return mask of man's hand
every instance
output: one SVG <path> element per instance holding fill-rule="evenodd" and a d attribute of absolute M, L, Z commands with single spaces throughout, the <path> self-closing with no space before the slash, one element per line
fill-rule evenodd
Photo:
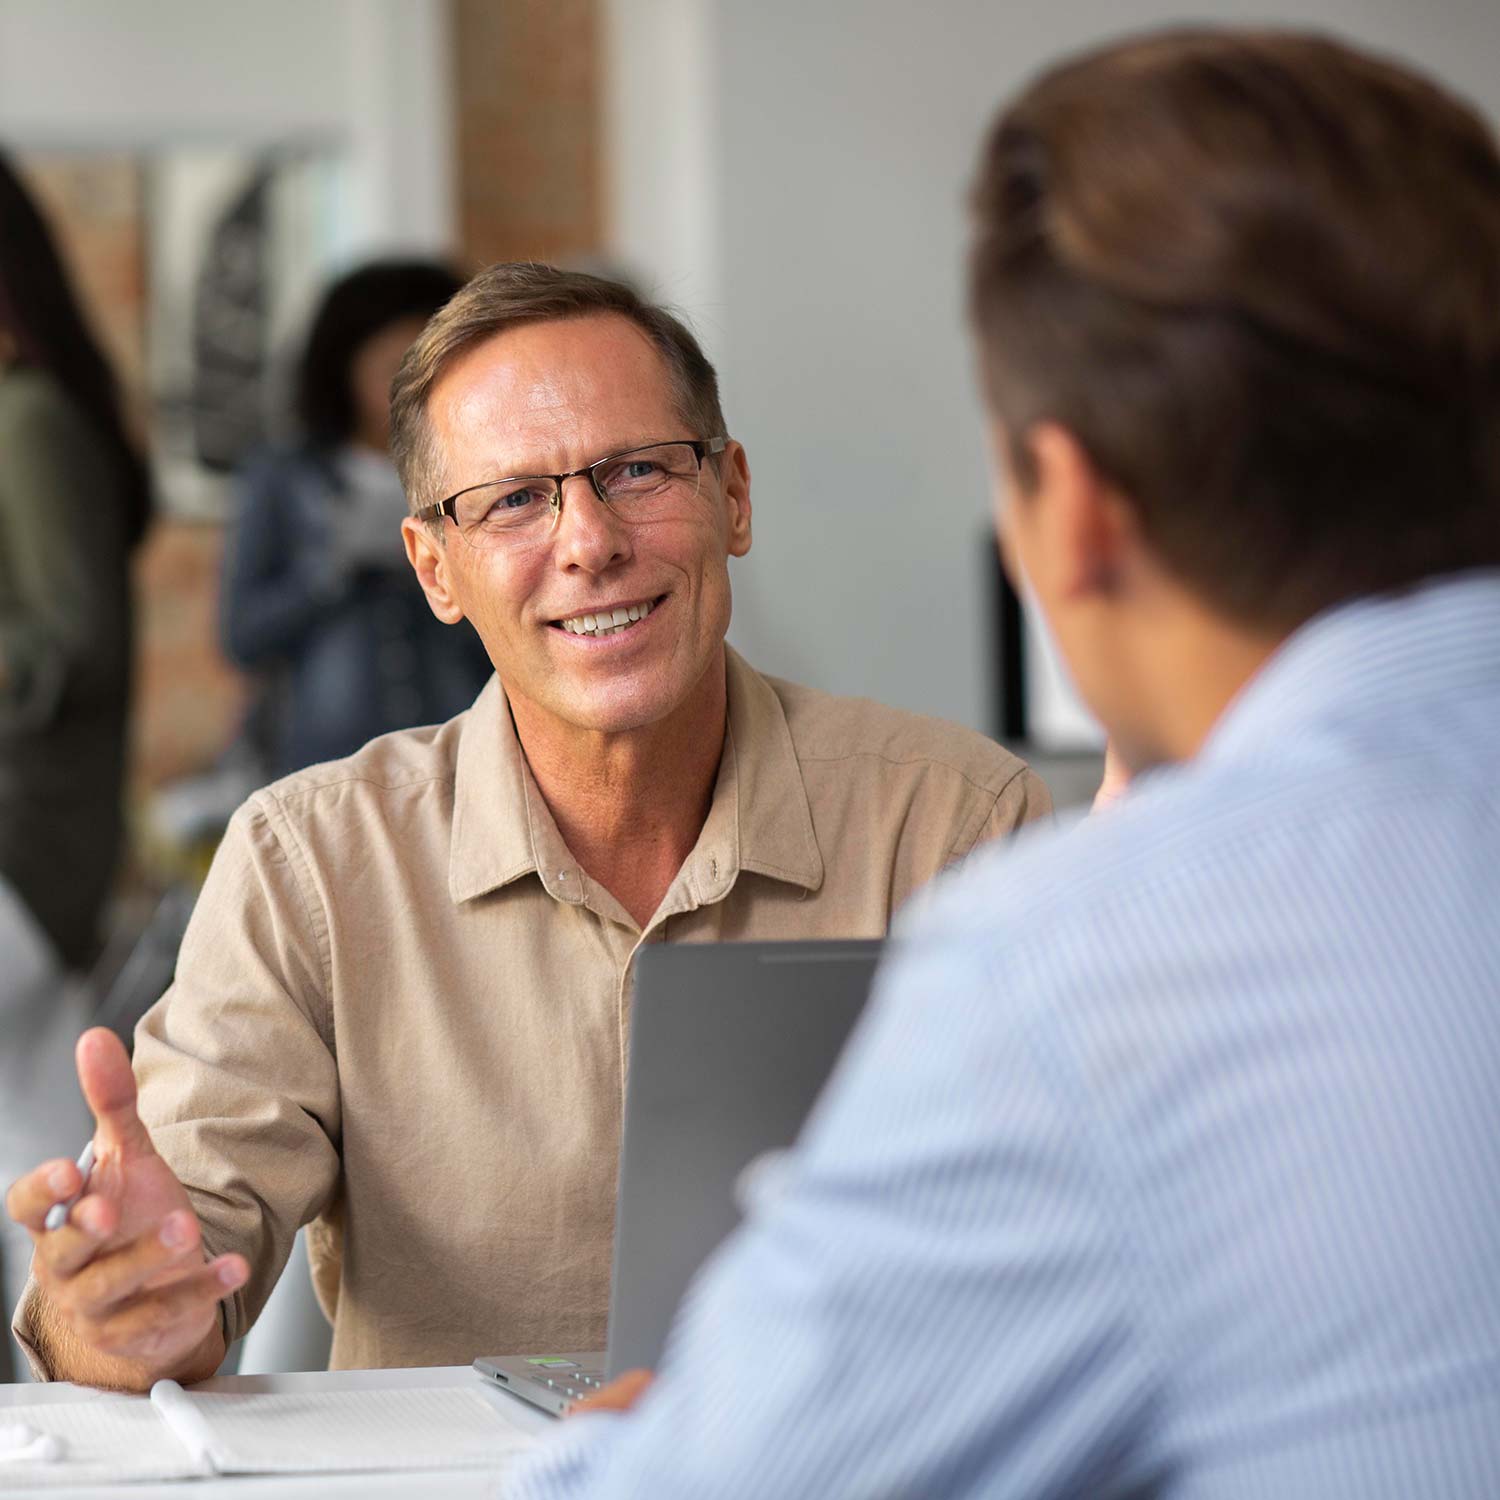
<path fill-rule="evenodd" d="M 595 1394 L 576 1405 L 570 1414 L 603 1411 L 627 1412 L 633 1408 L 655 1379 L 651 1371 L 638 1369 L 625 1372 Z"/>
<path fill-rule="evenodd" d="M 81 1187 L 75 1163 L 64 1159 L 45 1163 L 11 1186 L 5 1204 L 11 1217 L 30 1231 L 34 1242 L 33 1272 L 45 1300 L 42 1335 L 57 1378 L 144 1389 L 163 1376 L 202 1378 L 213 1373 L 224 1351 L 217 1303 L 246 1280 L 250 1269 L 242 1256 L 230 1254 L 205 1263 L 199 1225 L 184 1188 L 156 1151 L 137 1113 L 135 1081 L 124 1048 L 113 1032 L 98 1027 L 82 1035 L 75 1051 L 79 1080 L 95 1121 L 96 1162 L 86 1192 L 57 1231 L 44 1230 L 47 1209 Z"/>

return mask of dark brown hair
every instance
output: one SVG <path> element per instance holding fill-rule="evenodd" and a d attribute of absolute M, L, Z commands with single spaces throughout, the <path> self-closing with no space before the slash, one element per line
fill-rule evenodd
<path fill-rule="evenodd" d="M 391 449 L 413 512 L 441 498 L 442 460 L 435 451 L 426 410 L 429 397 L 441 375 L 458 355 L 490 337 L 524 324 L 612 313 L 625 317 L 641 329 L 663 357 L 674 386 L 678 413 L 694 437 L 713 438 L 725 434 L 716 373 L 687 326 L 663 308 L 647 302 L 625 283 L 536 263 L 496 263 L 477 274 L 433 317 L 405 357 L 393 383 Z"/>
<path fill-rule="evenodd" d="M 1325 38 L 1287 33 L 1174 31 L 1116 44 L 1064 64 L 1037 80 L 993 125 L 975 188 L 970 303 L 991 403 L 1008 434 L 1018 483 L 1032 484 L 1026 432 L 1043 419 L 1065 425 L 1138 510 L 1145 537 L 1166 566 L 1213 608 L 1241 622 L 1288 629 L 1337 602 L 1463 568 L 1500 563 L 1500 161 L 1492 133 L 1471 108 L 1404 68 Z"/>
<path fill-rule="evenodd" d="M 450 267 L 430 260 L 380 260 L 358 267 L 332 283 L 319 302 L 296 373 L 293 407 L 305 435 L 315 443 L 334 448 L 352 436 L 359 422 L 351 380 L 355 359 L 366 342 L 394 324 L 431 317 L 463 284 Z"/>

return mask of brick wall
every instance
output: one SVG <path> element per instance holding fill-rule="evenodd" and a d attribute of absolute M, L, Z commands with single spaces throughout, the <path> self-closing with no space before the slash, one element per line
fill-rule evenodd
<path fill-rule="evenodd" d="M 134 782 L 137 793 L 203 769 L 217 758 L 237 728 L 245 700 L 245 682 L 218 651 L 218 580 L 225 531 L 217 524 L 163 518 L 156 523 L 137 556 L 134 572 L 137 613 L 137 710 L 133 727 Z"/>
<path fill-rule="evenodd" d="M 598 0 L 453 0 L 461 250 L 474 266 L 504 259 L 579 260 L 597 255 L 602 249 L 600 27 Z"/>
<path fill-rule="evenodd" d="M 146 274 L 143 205 L 145 188 L 143 168 L 137 156 L 102 151 L 86 153 L 30 153 L 17 163 L 57 239 L 78 295 L 86 307 L 93 330 L 105 348 L 128 394 L 136 398 L 143 389 Z"/>

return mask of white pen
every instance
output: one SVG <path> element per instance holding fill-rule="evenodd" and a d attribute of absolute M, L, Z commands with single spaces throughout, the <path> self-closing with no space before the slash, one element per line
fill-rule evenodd
<path fill-rule="evenodd" d="M 149 1390 L 149 1400 L 175 1435 L 188 1449 L 206 1473 L 214 1473 L 218 1466 L 215 1456 L 215 1437 L 201 1410 L 188 1396 L 176 1380 L 166 1378 L 155 1382 Z"/>
<path fill-rule="evenodd" d="M 45 1229 L 49 1231 L 56 1230 L 64 1225 L 72 1208 L 80 1199 L 86 1187 L 95 1159 L 94 1144 L 92 1138 L 78 1158 L 76 1165 L 82 1179 L 79 1190 L 69 1197 L 55 1204 L 48 1210 L 44 1222 Z"/>

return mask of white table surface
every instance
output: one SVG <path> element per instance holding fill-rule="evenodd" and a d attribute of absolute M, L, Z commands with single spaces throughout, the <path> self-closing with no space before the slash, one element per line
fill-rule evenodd
<path fill-rule="evenodd" d="M 51 1500 L 141 1500 L 162 1495 L 182 1500 L 327 1500 L 331 1497 L 406 1496 L 419 1500 L 432 1496 L 495 1500 L 501 1489 L 503 1471 L 416 1471 L 393 1473 L 234 1476 L 111 1486 L 94 1485 L 24 1491 Z M 461 1386 L 479 1391 L 512 1426 L 536 1434 L 554 1426 L 556 1419 L 485 1381 L 467 1366 L 221 1377 L 194 1385 L 193 1390 L 249 1393 Z M 95 1399 L 98 1391 L 66 1383 L 0 1385 L 0 1415 L 9 1406 Z M 6 1488 L 0 1468 L 0 1490 Z"/>

